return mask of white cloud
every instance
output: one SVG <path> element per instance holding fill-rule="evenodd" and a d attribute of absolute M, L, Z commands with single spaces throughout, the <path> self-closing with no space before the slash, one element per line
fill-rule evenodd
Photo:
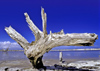
<path fill-rule="evenodd" d="M 0 42 L 0 48 L 9 48 L 7 47 L 12 48 L 21 48 L 19 44 L 15 42 L 5 41 L 4 42 Z"/>

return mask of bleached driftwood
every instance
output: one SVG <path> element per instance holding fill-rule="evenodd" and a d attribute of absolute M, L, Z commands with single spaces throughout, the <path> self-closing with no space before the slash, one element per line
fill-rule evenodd
<path fill-rule="evenodd" d="M 62 62 L 63 58 L 62 60 L 63 56 L 62 52 L 59 52 L 59 60 L 62 64 Z"/>
<path fill-rule="evenodd" d="M 46 13 L 45 13 L 43 8 L 42 7 L 41 13 L 43 25 L 43 32 L 39 30 L 36 26 L 32 21 L 27 13 L 24 13 L 24 14 L 26 18 L 27 24 L 28 22 L 29 27 L 34 34 L 35 38 L 35 41 L 31 43 L 30 43 L 21 35 L 10 26 L 11 27 L 6 27 L 5 30 L 11 38 L 15 40 L 24 50 L 25 55 L 28 57 L 34 68 L 39 68 L 43 67 L 42 58 L 44 53 L 48 52 L 49 51 L 54 47 L 60 46 L 64 45 L 62 46 L 89 46 L 93 45 L 95 41 L 98 37 L 96 34 L 84 33 L 79 33 L 65 34 L 63 30 L 61 30 L 61 31 L 57 33 L 52 33 L 50 30 L 50 34 L 47 34 L 46 25 L 47 18 Z"/>

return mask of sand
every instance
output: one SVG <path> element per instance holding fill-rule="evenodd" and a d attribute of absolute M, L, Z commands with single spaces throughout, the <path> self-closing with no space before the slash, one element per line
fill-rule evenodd
<path fill-rule="evenodd" d="M 71 60 L 72 62 L 63 61 L 63 63 L 60 63 L 59 60 L 52 59 L 48 59 L 47 61 L 47 59 L 43 59 L 44 67 L 45 65 L 47 69 L 45 70 L 48 71 L 56 71 L 61 70 L 65 71 L 63 70 L 68 71 L 83 71 L 81 70 L 86 71 L 86 70 L 89 71 L 100 71 L 100 60 L 95 60 L 89 61 L 91 60 L 77 61 L 73 62 L 73 60 Z M 5 61 L 0 61 L 0 71 L 45 71 L 42 69 L 40 70 L 32 69 L 32 66 L 30 62 L 28 61 L 30 60 L 7 60 Z M 6 69 L 8 70 L 5 70 Z"/>

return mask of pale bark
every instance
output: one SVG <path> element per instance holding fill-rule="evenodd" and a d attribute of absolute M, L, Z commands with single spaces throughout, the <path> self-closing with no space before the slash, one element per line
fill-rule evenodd
<path fill-rule="evenodd" d="M 35 41 L 31 43 L 30 43 L 22 36 L 10 26 L 11 27 L 6 27 L 5 29 L 9 36 L 13 39 L 20 45 L 22 46 L 20 47 L 23 47 L 25 51 L 24 52 L 29 59 L 32 64 L 34 68 L 39 68 L 43 67 L 42 58 L 43 54 L 49 51 L 54 47 L 61 46 L 89 46 L 93 45 L 95 41 L 98 37 L 96 34 L 84 33 L 82 33 L 78 34 L 80 33 L 65 34 L 63 30 L 61 30 L 61 31 L 57 33 L 52 33 L 50 30 L 50 34 L 47 34 L 46 26 L 47 16 L 46 18 L 46 13 L 44 13 L 44 9 L 42 7 L 41 13 L 43 24 L 43 32 L 38 29 L 29 17 L 27 13 L 24 13 L 25 17 L 26 15 L 26 20 L 29 25 L 29 27 L 32 31 L 33 32 L 35 37 Z"/>

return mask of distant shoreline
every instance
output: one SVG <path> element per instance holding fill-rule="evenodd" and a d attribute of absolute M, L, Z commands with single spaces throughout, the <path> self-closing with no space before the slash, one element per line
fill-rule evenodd
<path fill-rule="evenodd" d="M 93 50 L 100 50 L 100 48 L 93 48 L 89 49 L 90 48 L 86 49 L 59 49 L 49 50 L 52 51 L 83 51 L 86 50 L 84 51 Z M 7 50 L 10 51 L 25 51 L 23 50 Z M 0 50 L 0 51 L 4 51 L 5 50 Z"/>

